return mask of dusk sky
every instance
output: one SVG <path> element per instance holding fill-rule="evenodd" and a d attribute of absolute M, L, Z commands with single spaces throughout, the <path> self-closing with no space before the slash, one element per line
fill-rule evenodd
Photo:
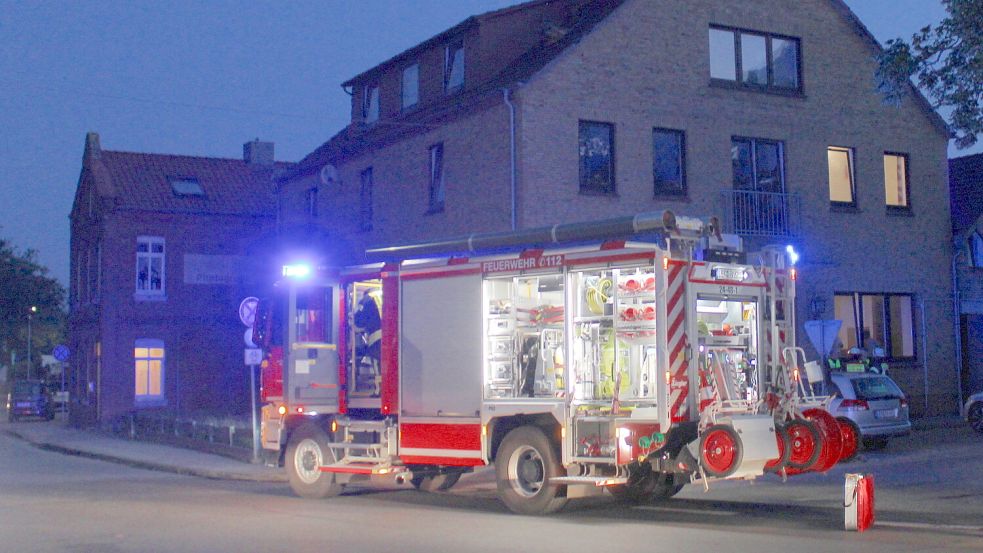
<path fill-rule="evenodd" d="M 53 276 L 68 284 L 69 214 L 81 166 L 85 132 L 99 132 L 103 149 L 238 158 L 244 142 L 256 138 L 275 142 L 277 160 L 297 161 L 343 127 L 349 119 L 350 100 L 339 83 L 472 15 L 518 3 L 514 0 L 188 1 L 0 1 L 0 235 L 21 249 L 34 248 Z M 922 26 L 939 21 L 945 13 L 938 0 L 846 0 L 880 41 L 911 34 Z M 952 155 L 983 151 L 978 147 Z"/>

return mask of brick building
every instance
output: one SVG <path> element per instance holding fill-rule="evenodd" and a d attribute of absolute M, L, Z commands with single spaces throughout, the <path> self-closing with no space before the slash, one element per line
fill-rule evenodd
<path fill-rule="evenodd" d="M 751 244 L 792 243 L 803 253 L 798 320 L 843 319 L 841 339 L 846 345 L 885 346 L 891 356 L 892 374 L 909 394 L 914 414 L 952 412 L 956 409 L 950 231 L 946 168 L 947 127 L 917 92 L 898 107 L 885 105 L 872 86 L 878 43 L 842 1 L 598 0 L 536 1 L 472 17 L 343 83 L 352 94 L 352 123 L 303 160 L 281 180 L 279 214 L 290 225 L 314 218 L 356 253 L 367 247 L 470 233 L 524 228 L 666 209 L 692 216 L 722 215 L 727 231 L 743 235 Z M 800 327 L 800 342 L 810 348 Z"/>
<path fill-rule="evenodd" d="M 950 160 L 950 178 L 953 240 L 956 250 L 953 266 L 953 276 L 956 280 L 960 322 L 960 364 L 962 375 L 962 391 L 964 396 L 983 390 L 983 153 L 961 157 Z"/>
<path fill-rule="evenodd" d="M 87 134 L 82 167 L 71 215 L 71 263 L 69 341 L 72 353 L 70 383 L 72 419 L 80 423 L 109 422 L 121 414 L 137 409 L 166 409 L 177 412 L 209 411 L 226 414 L 249 410 L 248 375 L 243 364 L 243 327 L 237 311 L 242 298 L 263 293 L 251 279 L 251 246 L 274 226 L 273 176 L 290 165 L 273 161 L 273 144 L 259 141 L 245 143 L 243 160 L 135 153 L 101 150 L 98 134 Z"/>

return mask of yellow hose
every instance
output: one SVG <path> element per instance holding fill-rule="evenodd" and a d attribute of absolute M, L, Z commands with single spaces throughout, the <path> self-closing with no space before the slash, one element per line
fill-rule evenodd
<path fill-rule="evenodd" d="M 610 279 L 605 278 L 598 281 L 596 285 L 588 285 L 586 292 L 586 300 L 589 311 L 596 315 L 603 315 L 604 311 L 604 305 L 610 297 L 610 293 L 613 283 Z"/>

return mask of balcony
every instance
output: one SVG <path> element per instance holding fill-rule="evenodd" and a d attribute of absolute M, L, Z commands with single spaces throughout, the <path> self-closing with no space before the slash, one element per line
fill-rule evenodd
<path fill-rule="evenodd" d="M 801 214 L 801 204 L 798 194 L 753 191 L 749 190 L 723 190 L 721 194 L 722 203 L 720 212 L 724 217 L 723 226 L 725 231 L 743 236 L 773 238 L 788 238 L 796 236 Z"/>

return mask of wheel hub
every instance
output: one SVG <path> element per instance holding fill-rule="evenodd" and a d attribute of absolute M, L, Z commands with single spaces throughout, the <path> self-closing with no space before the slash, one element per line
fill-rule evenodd
<path fill-rule="evenodd" d="M 523 446 L 514 452 L 509 463 L 509 479 L 516 492 L 524 497 L 531 497 L 537 494 L 543 487 L 545 483 L 545 465 L 541 455 L 537 450 L 529 446 Z"/>
<path fill-rule="evenodd" d="M 312 439 L 305 439 L 298 444 L 295 455 L 295 464 L 297 476 L 305 483 L 311 484 L 317 481 L 321 474 L 319 469 L 322 464 L 322 452 L 317 442 Z"/>

